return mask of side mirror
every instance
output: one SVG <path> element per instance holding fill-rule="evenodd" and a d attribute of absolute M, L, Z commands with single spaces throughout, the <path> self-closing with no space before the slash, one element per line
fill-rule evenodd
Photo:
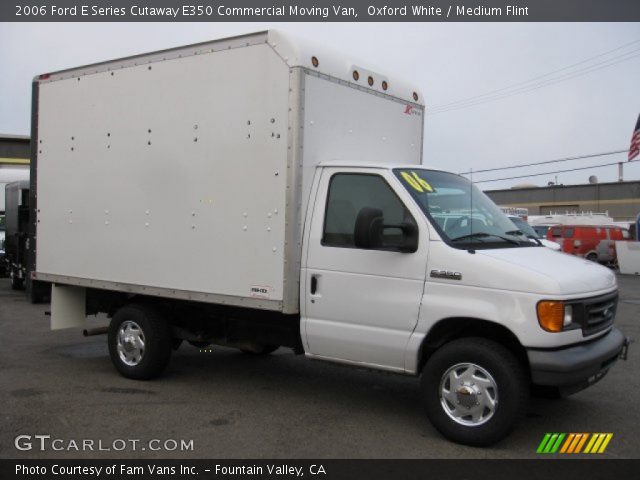
<path fill-rule="evenodd" d="M 356 247 L 366 249 L 382 248 L 383 220 L 383 212 L 379 209 L 368 207 L 363 207 L 358 213 L 355 224 L 354 235 L 354 242 Z"/>
<path fill-rule="evenodd" d="M 366 249 L 372 249 L 393 250 L 405 253 L 412 253 L 418 250 L 418 229 L 414 224 L 404 222 L 400 224 L 385 225 L 382 210 L 370 207 L 364 207 L 359 212 L 356 219 L 354 234 L 354 242 L 356 247 Z M 397 244 L 383 243 L 383 232 L 387 229 L 399 229 L 402 233 L 402 240 Z"/>

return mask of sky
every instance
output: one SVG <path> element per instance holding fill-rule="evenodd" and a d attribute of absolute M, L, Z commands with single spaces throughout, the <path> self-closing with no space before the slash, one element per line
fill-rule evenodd
<path fill-rule="evenodd" d="M 640 23 L 229 23 L 0 23 L 0 134 L 30 134 L 30 83 L 35 74 L 171 47 L 272 28 L 316 42 L 377 67 L 379 72 L 419 85 L 427 105 L 423 165 L 459 173 L 627 149 L 640 109 Z M 618 166 L 612 166 L 480 184 L 483 189 L 508 188 L 520 184 L 546 185 L 550 181 L 567 184 L 587 183 L 589 176 L 596 175 L 599 182 L 618 180 Z M 474 174 L 475 181 L 625 161 L 626 153 L 535 167 Z M 624 180 L 640 180 L 640 161 L 624 165 Z M 476 100 L 452 104 L 473 96 Z"/>

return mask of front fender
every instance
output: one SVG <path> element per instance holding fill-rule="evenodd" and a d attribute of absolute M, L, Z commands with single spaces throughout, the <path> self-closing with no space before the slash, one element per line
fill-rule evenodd
<path fill-rule="evenodd" d="M 525 348 L 553 348 L 583 341 L 581 330 L 577 329 L 559 333 L 546 332 L 539 326 L 536 311 L 536 303 L 543 298 L 538 294 L 483 288 L 453 283 L 449 282 L 427 282 L 422 300 L 418 322 L 408 342 L 405 357 L 405 370 L 409 373 L 417 373 L 421 345 L 424 339 L 435 325 L 443 319 L 452 318 L 472 318 L 498 324 L 510 331 Z"/>

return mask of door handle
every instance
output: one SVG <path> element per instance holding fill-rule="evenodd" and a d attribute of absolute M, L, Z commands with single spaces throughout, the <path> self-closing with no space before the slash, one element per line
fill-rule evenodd
<path fill-rule="evenodd" d="M 310 290 L 311 295 L 315 295 L 317 291 L 318 283 L 318 278 L 316 275 L 312 275 L 311 277 Z"/>

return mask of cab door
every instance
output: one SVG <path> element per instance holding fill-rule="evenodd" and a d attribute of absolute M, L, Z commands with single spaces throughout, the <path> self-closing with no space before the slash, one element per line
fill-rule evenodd
<path fill-rule="evenodd" d="M 316 195 L 311 217 L 308 221 L 302 262 L 301 295 L 303 302 L 301 332 L 307 354 L 349 363 L 359 363 L 395 370 L 405 370 L 405 351 L 409 338 L 417 323 L 425 282 L 428 243 L 426 223 L 417 207 L 388 170 L 323 168 L 316 187 Z M 354 235 L 358 215 L 362 209 L 379 209 L 385 225 L 414 224 L 418 236 L 417 249 L 413 252 L 402 252 L 387 246 L 397 244 L 402 233 L 391 228 L 384 230 L 382 244 L 372 248 L 357 247 Z"/>

